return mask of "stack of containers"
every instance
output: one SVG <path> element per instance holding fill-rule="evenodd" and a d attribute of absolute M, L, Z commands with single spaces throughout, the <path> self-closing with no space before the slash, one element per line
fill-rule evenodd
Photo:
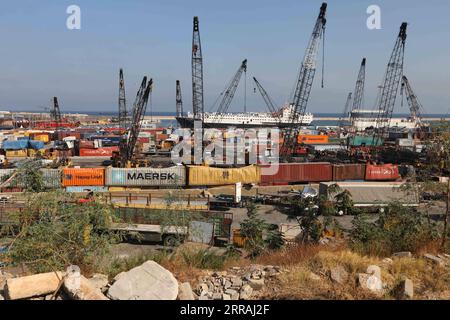
<path fill-rule="evenodd" d="M 63 171 L 63 175 L 62 182 L 67 192 L 84 192 L 87 190 L 92 191 L 105 192 L 108 190 L 105 186 L 105 168 L 65 168 Z"/>

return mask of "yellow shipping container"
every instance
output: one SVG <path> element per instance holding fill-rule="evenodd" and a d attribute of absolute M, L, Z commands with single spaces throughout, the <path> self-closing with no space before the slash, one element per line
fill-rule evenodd
<path fill-rule="evenodd" d="M 35 155 L 39 152 L 42 156 L 44 155 L 46 150 L 44 149 L 36 150 L 32 149 L 28 149 L 28 157 L 32 157 L 37 156 Z"/>
<path fill-rule="evenodd" d="M 26 149 L 21 149 L 23 150 L 18 150 L 6 151 L 6 156 L 7 158 L 22 157 L 26 157 L 28 156 L 27 151 Z"/>
<path fill-rule="evenodd" d="M 241 168 L 234 168 L 228 169 L 207 167 L 205 166 L 188 166 L 188 186 L 200 186 L 223 185 L 228 185 L 240 182 L 243 184 L 249 184 L 253 183 L 256 184 L 260 182 L 260 168 L 254 165 Z"/>
<path fill-rule="evenodd" d="M 49 141 L 49 135 L 47 134 L 39 134 L 34 136 L 34 140 L 41 141 L 45 143 L 48 143 Z"/>

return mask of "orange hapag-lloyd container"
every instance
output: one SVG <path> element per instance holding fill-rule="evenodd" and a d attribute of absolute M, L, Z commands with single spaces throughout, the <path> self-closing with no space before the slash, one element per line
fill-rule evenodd
<path fill-rule="evenodd" d="M 311 144 L 327 144 L 329 141 L 329 139 L 327 135 L 298 135 L 298 143 Z"/>
<path fill-rule="evenodd" d="M 71 168 L 65 168 L 63 171 L 63 187 L 72 186 L 105 186 L 105 168 L 83 168 L 79 169 Z"/>

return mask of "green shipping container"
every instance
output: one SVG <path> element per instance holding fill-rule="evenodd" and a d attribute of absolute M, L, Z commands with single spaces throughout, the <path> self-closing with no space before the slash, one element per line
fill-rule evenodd
<path fill-rule="evenodd" d="M 350 138 L 350 145 L 353 146 L 379 146 L 383 145 L 383 139 L 379 139 L 375 138 L 375 140 L 373 136 L 356 136 Z"/>

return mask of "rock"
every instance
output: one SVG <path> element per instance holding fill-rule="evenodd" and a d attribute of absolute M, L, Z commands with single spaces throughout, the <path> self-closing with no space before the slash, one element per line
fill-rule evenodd
<path fill-rule="evenodd" d="M 393 260 L 390 258 L 386 258 L 382 260 L 382 263 L 390 265 L 391 264 L 393 264 Z"/>
<path fill-rule="evenodd" d="M 376 277 L 381 280 L 381 270 L 379 266 L 375 265 L 369 265 L 366 271 L 367 274 L 372 275 Z"/>
<path fill-rule="evenodd" d="M 320 281 L 321 279 L 321 277 L 316 274 L 312 272 L 310 272 L 309 275 L 309 279 L 313 280 L 314 281 Z"/>
<path fill-rule="evenodd" d="M 6 284 L 4 288 L 4 294 L 6 299 L 13 300 L 23 299 L 46 295 L 54 292 L 58 290 L 60 283 L 64 276 L 64 272 L 51 272 L 47 273 L 39 274 L 23 277 L 7 279 Z"/>
<path fill-rule="evenodd" d="M 382 285 L 381 279 L 374 275 L 372 275 L 364 273 L 360 273 L 359 275 L 358 273 L 358 282 L 360 286 L 364 289 L 372 291 L 373 293 L 377 293 L 377 294 L 381 293 L 383 288 Z"/>
<path fill-rule="evenodd" d="M 231 296 L 227 294 L 224 293 L 222 296 L 222 300 L 231 300 Z"/>
<path fill-rule="evenodd" d="M 232 282 L 228 280 L 226 280 L 224 284 L 224 288 L 227 289 L 231 287 L 232 286 Z"/>
<path fill-rule="evenodd" d="M 0 294 L 0 301 L 1 301 L 5 300 L 3 296 L 3 295 Z"/>
<path fill-rule="evenodd" d="M 123 275 L 108 289 L 108 296 L 114 300 L 175 300 L 178 295 L 178 283 L 174 276 L 167 270 L 155 262 L 153 261 L 148 261 L 138 267 L 134 268 Z"/>
<path fill-rule="evenodd" d="M 204 295 L 202 296 L 201 297 L 200 295 L 199 300 L 211 300 L 208 296 Z"/>
<path fill-rule="evenodd" d="M 251 288 L 250 285 L 246 284 L 241 288 L 240 295 L 240 299 L 242 300 L 246 300 L 250 299 L 251 296 L 253 292 L 252 286 Z"/>
<path fill-rule="evenodd" d="M 219 293 L 214 293 L 212 299 L 215 300 L 222 300 L 222 298 L 223 294 Z"/>
<path fill-rule="evenodd" d="M 0 291 L 1 293 L 4 289 L 5 284 L 6 286 L 6 282 L 9 278 L 10 279 L 15 277 L 11 274 L 6 272 L 4 272 L 0 270 Z"/>
<path fill-rule="evenodd" d="M 397 299 L 402 299 L 400 300 L 409 299 L 413 299 L 414 295 L 414 291 L 412 279 L 404 278 L 395 289 L 395 295 Z"/>
<path fill-rule="evenodd" d="M 251 279 L 261 279 L 263 276 L 263 274 L 261 270 L 258 270 L 254 271 L 251 275 Z"/>
<path fill-rule="evenodd" d="M 264 283 L 265 283 L 264 279 L 251 279 L 248 284 L 252 289 L 257 291 L 262 289 L 264 287 Z"/>
<path fill-rule="evenodd" d="M 239 287 L 239 288 L 243 286 L 243 282 L 242 279 L 238 278 L 237 278 L 233 280 L 232 283 L 232 287 Z"/>
<path fill-rule="evenodd" d="M 330 276 L 331 280 L 339 284 L 343 284 L 347 281 L 348 277 L 348 273 L 342 266 L 338 266 L 336 267 L 335 267 L 330 270 Z"/>
<path fill-rule="evenodd" d="M 198 287 L 197 291 L 200 295 L 204 295 L 203 294 L 208 292 L 209 290 L 209 288 L 207 284 L 205 283 L 201 283 Z"/>
<path fill-rule="evenodd" d="M 109 282 L 108 277 L 107 275 L 99 274 L 94 274 L 89 280 L 94 287 L 97 288 L 103 292 L 107 287 Z"/>
<path fill-rule="evenodd" d="M 122 272 L 118 274 L 113 278 L 113 282 L 117 282 L 122 276 L 126 274 L 126 272 Z"/>
<path fill-rule="evenodd" d="M 424 258 L 440 266 L 442 266 L 444 265 L 444 261 L 440 258 L 434 255 L 430 254 L 424 254 Z"/>
<path fill-rule="evenodd" d="M 405 252 L 398 252 L 393 254 L 392 257 L 399 258 L 410 258 L 412 257 L 412 253 L 408 251 L 403 251 Z"/>
<path fill-rule="evenodd" d="M 178 296 L 178 300 L 195 300 L 194 294 L 192 290 L 191 286 L 189 282 L 186 282 L 179 285 Z"/>
<path fill-rule="evenodd" d="M 80 269 L 76 266 L 70 266 L 67 270 L 65 279 L 64 280 L 64 288 L 67 293 L 72 299 L 79 300 L 109 300 L 101 291 L 98 287 L 97 287 L 89 280 L 80 274 Z"/>

